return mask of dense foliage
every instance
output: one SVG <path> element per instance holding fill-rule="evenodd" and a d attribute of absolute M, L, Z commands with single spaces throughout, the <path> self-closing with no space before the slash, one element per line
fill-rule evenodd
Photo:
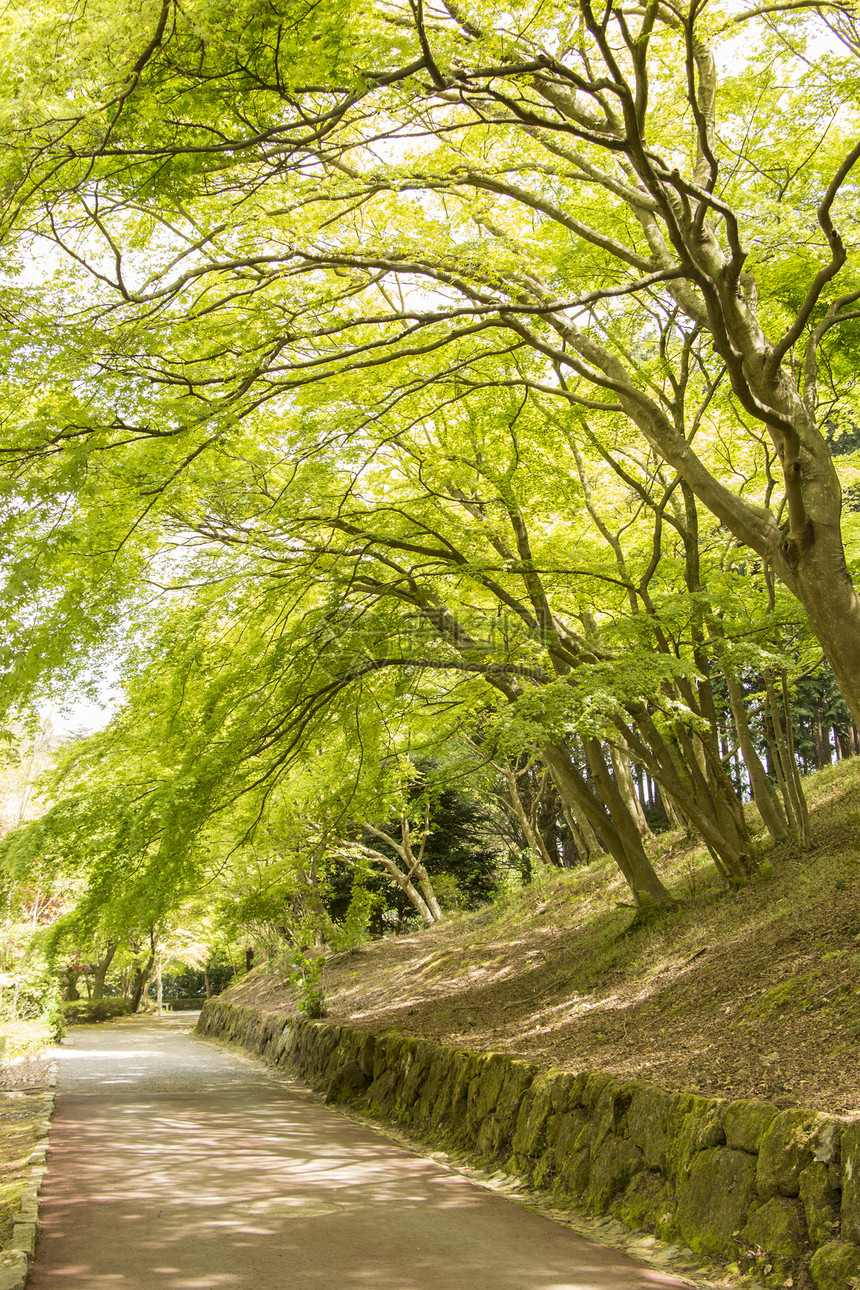
<path fill-rule="evenodd" d="M 860 750 L 860 606 L 851 576 L 858 549 L 855 380 L 860 292 L 856 282 L 857 24 L 848 6 L 675 4 L 578 6 L 213 0 L 103 3 L 72 12 L 11 10 L 3 74 L 4 378 L 0 683 L 9 714 L 115 671 L 124 697 L 108 728 L 64 750 L 42 794 L 52 805 L 2 846 L 9 903 L 37 927 L 31 901 L 52 902 L 47 952 L 95 964 L 118 952 L 137 1000 L 171 944 L 193 959 L 209 946 L 341 944 L 384 925 L 384 909 L 431 923 L 452 903 L 485 899 L 512 874 L 610 852 L 639 908 L 674 902 L 653 863 L 652 828 L 671 826 L 699 836 L 727 884 L 747 882 L 760 850 L 741 805 L 752 796 L 770 839 L 808 845 L 809 823 L 798 771 Z M 479 838 L 454 842 L 454 806 Z"/>

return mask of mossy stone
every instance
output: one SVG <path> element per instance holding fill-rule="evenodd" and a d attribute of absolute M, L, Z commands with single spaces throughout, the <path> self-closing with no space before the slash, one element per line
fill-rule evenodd
<path fill-rule="evenodd" d="M 592 1153 L 589 1179 L 585 1194 L 588 1206 L 595 1212 L 603 1212 L 613 1198 L 626 1189 L 631 1179 L 643 1169 L 644 1159 L 641 1150 L 626 1139 L 609 1137 L 603 1141 L 599 1152 Z"/>
<path fill-rule="evenodd" d="M 754 1212 L 740 1233 L 742 1241 L 749 1247 L 761 1252 L 761 1257 L 756 1262 L 769 1264 L 773 1273 L 782 1280 L 800 1265 L 808 1251 L 806 1222 L 801 1202 L 782 1196 L 773 1196 Z"/>
<path fill-rule="evenodd" d="M 369 1032 L 365 1032 L 360 1036 L 357 1053 L 355 1058 L 365 1075 L 372 1079 L 374 1074 L 374 1060 L 376 1045 L 376 1036 Z"/>
<path fill-rule="evenodd" d="M 599 1097 L 592 1107 L 591 1112 L 592 1125 L 590 1135 L 592 1151 L 596 1152 L 607 1139 L 624 1136 L 623 1122 L 632 1098 L 631 1087 L 620 1085 L 612 1079 L 604 1084 Z"/>
<path fill-rule="evenodd" d="M 764 1134 L 778 1113 L 778 1108 L 770 1103 L 759 1100 L 739 1099 L 730 1103 L 726 1109 L 725 1122 L 726 1146 L 758 1154 Z"/>
<path fill-rule="evenodd" d="M 397 1077 L 396 1070 L 388 1069 L 379 1075 L 368 1088 L 366 1094 L 366 1105 L 368 1110 L 388 1115 L 393 1109 L 396 1098 Z"/>
<path fill-rule="evenodd" d="M 432 1119 L 434 1110 L 443 1090 L 448 1070 L 448 1065 L 445 1052 L 437 1048 L 434 1054 L 421 1087 L 418 1099 L 414 1106 L 413 1113 L 419 1123 L 427 1125 Z"/>
<path fill-rule="evenodd" d="M 476 1133 L 487 1116 L 495 1109 L 506 1079 L 508 1064 L 504 1057 L 498 1054 L 490 1054 L 481 1058 L 478 1071 L 471 1082 L 468 1093 L 466 1122 L 469 1129 Z"/>
<path fill-rule="evenodd" d="M 581 1197 L 588 1185 L 590 1170 L 590 1149 L 574 1149 L 562 1159 L 557 1156 L 556 1163 L 556 1181 L 553 1188 L 554 1194 L 561 1199 Z"/>
<path fill-rule="evenodd" d="M 841 1241 L 835 1240 L 826 1243 L 816 1250 L 809 1264 L 809 1272 L 817 1290 L 853 1290 L 860 1278 L 860 1250 L 858 1246 Z"/>
<path fill-rule="evenodd" d="M 521 1103 L 512 1140 L 512 1148 L 515 1154 L 531 1157 L 539 1157 L 546 1145 L 546 1125 L 552 1109 L 552 1098 L 553 1078 L 549 1075 L 539 1075 L 533 1082 L 526 1096 Z"/>
<path fill-rule="evenodd" d="M 697 1153 L 721 1146 L 725 1143 L 725 1103 L 691 1094 L 681 1097 L 670 1121 L 666 1165 L 669 1175 L 680 1183 L 688 1172 Z"/>
<path fill-rule="evenodd" d="M 762 1137 L 757 1170 L 757 1185 L 759 1197 L 766 1200 L 775 1195 L 795 1196 L 799 1194 L 800 1175 L 814 1160 L 816 1156 L 829 1156 L 839 1147 L 834 1144 L 834 1121 L 829 1117 L 803 1109 L 790 1109 L 777 1114 Z"/>
<path fill-rule="evenodd" d="M 576 1090 L 576 1084 L 578 1077 L 568 1072 L 552 1070 L 554 1078 L 552 1089 L 552 1110 L 556 1113 L 564 1113 L 577 1105 L 578 1097 Z"/>
<path fill-rule="evenodd" d="M 582 1079 L 581 1085 L 577 1092 L 577 1101 L 589 1111 L 593 1111 L 604 1094 L 609 1090 L 613 1090 L 618 1086 L 611 1076 L 598 1072 L 586 1073 Z"/>
<path fill-rule="evenodd" d="M 583 1098 L 585 1090 L 591 1078 L 591 1073 L 587 1071 L 583 1071 L 577 1073 L 573 1078 L 569 1092 L 569 1107 L 573 1109 L 584 1105 Z"/>
<path fill-rule="evenodd" d="M 447 1085 L 449 1097 L 444 1100 L 440 1099 L 440 1103 L 434 1116 L 434 1122 L 440 1123 L 443 1118 L 448 1120 L 448 1127 L 462 1137 L 468 1102 L 468 1090 L 475 1072 L 474 1056 L 459 1050 L 453 1050 L 451 1060 L 451 1070 Z"/>
<path fill-rule="evenodd" d="M 346 1103 L 355 1101 L 361 1098 L 368 1088 L 370 1081 L 356 1061 L 349 1061 L 336 1071 L 329 1084 L 325 1096 L 326 1103 Z"/>
<path fill-rule="evenodd" d="M 389 1042 L 390 1036 L 384 1033 L 375 1036 L 372 1077 L 374 1081 L 389 1068 Z"/>
<path fill-rule="evenodd" d="M 583 1129 L 588 1123 L 588 1117 L 581 1108 L 553 1115 L 548 1119 L 546 1129 L 546 1139 L 548 1148 L 553 1151 L 557 1162 L 561 1161 L 573 1151 Z"/>
<path fill-rule="evenodd" d="M 659 1220 L 667 1211 L 671 1213 L 674 1209 L 674 1195 L 669 1184 L 660 1172 L 650 1169 L 645 1169 L 633 1176 L 626 1189 L 613 1208 L 620 1219 L 631 1227 L 653 1230 Z"/>
<path fill-rule="evenodd" d="M 675 1096 L 654 1085 L 642 1083 L 627 1086 L 633 1090 L 626 1117 L 626 1132 L 629 1139 L 642 1150 L 647 1169 L 665 1171 L 666 1167 L 670 1123 L 676 1100 Z"/>
<path fill-rule="evenodd" d="M 424 1082 L 428 1074 L 435 1055 L 434 1046 L 426 1041 L 416 1041 L 413 1047 L 406 1050 L 403 1061 L 404 1075 L 400 1086 L 398 1098 L 398 1109 L 401 1114 L 408 1110 L 418 1100 Z"/>
<path fill-rule="evenodd" d="M 520 1108 L 530 1089 L 538 1072 L 538 1068 L 530 1063 L 514 1059 L 508 1062 L 507 1073 L 498 1098 L 497 1109 L 499 1113 L 509 1117 L 513 1126 L 516 1122 Z"/>
<path fill-rule="evenodd" d="M 686 1242 L 695 1251 L 710 1255 L 726 1255 L 734 1252 L 733 1235 L 745 1225 L 756 1202 L 756 1161 L 746 1152 L 722 1146 L 699 1151 L 693 1155 L 688 1174 L 678 1186 L 677 1227 Z"/>
<path fill-rule="evenodd" d="M 842 1137 L 842 1236 L 846 1240 L 860 1246 L 860 1120 L 844 1126 Z"/>
<path fill-rule="evenodd" d="M 554 1162 L 550 1154 L 546 1154 L 537 1161 L 533 1169 L 532 1180 L 535 1187 L 546 1189 L 551 1187 L 555 1174 Z"/>
<path fill-rule="evenodd" d="M 799 1183 L 799 1195 L 804 1208 L 809 1238 L 813 1246 L 817 1247 L 832 1239 L 840 1218 L 840 1193 L 831 1186 L 831 1167 L 821 1162 L 814 1162 L 801 1173 Z"/>
<path fill-rule="evenodd" d="M 502 1113 L 495 1111 L 485 1118 L 478 1128 L 475 1142 L 480 1155 L 486 1160 L 494 1160 L 505 1159 L 510 1153 L 511 1142 L 513 1127 L 510 1117 Z"/>
<path fill-rule="evenodd" d="M 326 1084 L 330 1083 L 335 1074 L 345 1063 L 345 1055 L 336 1045 L 329 1056 L 322 1073 L 323 1078 Z"/>
<path fill-rule="evenodd" d="M 436 1065 L 436 1072 L 431 1068 L 425 1088 L 429 1115 L 429 1125 L 436 1127 L 448 1121 L 457 1083 L 457 1070 L 453 1053 L 446 1049 Z M 438 1091 L 431 1102 L 432 1085 L 438 1078 Z"/>

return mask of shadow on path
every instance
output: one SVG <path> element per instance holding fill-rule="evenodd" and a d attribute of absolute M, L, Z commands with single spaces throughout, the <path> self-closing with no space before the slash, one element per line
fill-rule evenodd
<path fill-rule="evenodd" d="M 157 1021 L 137 1018 L 108 1027 L 77 1028 L 61 1050 L 59 1092 L 42 1201 L 40 1238 L 28 1290 L 344 1290 L 664 1290 L 684 1284 L 583 1239 L 540 1215 L 494 1195 L 329 1110 L 256 1062 L 196 1040 L 189 1033 L 194 1017 L 178 1014 Z"/>

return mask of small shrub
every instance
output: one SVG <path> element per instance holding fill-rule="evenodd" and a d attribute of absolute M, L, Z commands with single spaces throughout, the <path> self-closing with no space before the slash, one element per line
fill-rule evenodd
<path fill-rule="evenodd" d="M 67 1002 L 62 1005 L 62 1019 L 68 1025 L 80 1025 L 100 1023 L 122 1016 L 132 1014 L 132 1005 L 130 1000 L 114 998 L 106 998 L 99 1000 L 82 1000 Z"/>
<path fill-rule="evenodd" d="M 370 891 L 364 884 L 356 882 L 353 887 L 350 901 L 345 917 L 339 922 L 333 921 L 325 933 L 327 942 L 335 952 L 341 952 L 359 947 L 370 938 L 370 927 L 376 913 L 385 901 L 382 893 Z"/>
<path fill-rule="evenodd" d="M 307 947 L 296 947 L 293 951 L 291 961 L 293 970 L 289 977 L 290 983 L 296 986 L 298 998 L 298 1011 L 300 1015 L 313 1019 L 319 1019 L 326 1015 L 322 982 L 322 972 L 325 961 L 324 955 L 315 954 Z"/>
<path fill-rule="evenodd" d="M 51 1036 L 55 1044 L 60 1044 L 66 1033 L 66 1018 L 63 1007 L 62 1002 L 55 999 L 46 1010 L 45 1015 Z"/>

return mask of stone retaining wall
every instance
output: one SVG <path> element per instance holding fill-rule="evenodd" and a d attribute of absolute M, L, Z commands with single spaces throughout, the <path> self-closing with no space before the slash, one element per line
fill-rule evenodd
<path fill-rule="evenodd" d="M 472 1053 L 390 1031 L 378 1035 L 345 1027 L 248 1009 L 217 999 L 206 1002 L 197 1027 L 200 1034 L 233 1042 L 300 1077 L 332 1102 L 347 1102 L 376 1117 L 399 1124 L 416 1137 L 469 1154 L 485 1165 L 499 1167 L 594 1213 L 608 1213 L 667 1240 L 681 1240 L 702 1255 L 729 1259 L 773 1286 L 814 1286 L 819 1290 L 860 1290 L 860 1124 L 801 1109 L 782 1110 L 764 1101 L 728 1101 L 666 1091 L 645 1082 L 621 1082 L 603 1073 L 543 1071 L 528 1062 L 493 1053 Z"/>

